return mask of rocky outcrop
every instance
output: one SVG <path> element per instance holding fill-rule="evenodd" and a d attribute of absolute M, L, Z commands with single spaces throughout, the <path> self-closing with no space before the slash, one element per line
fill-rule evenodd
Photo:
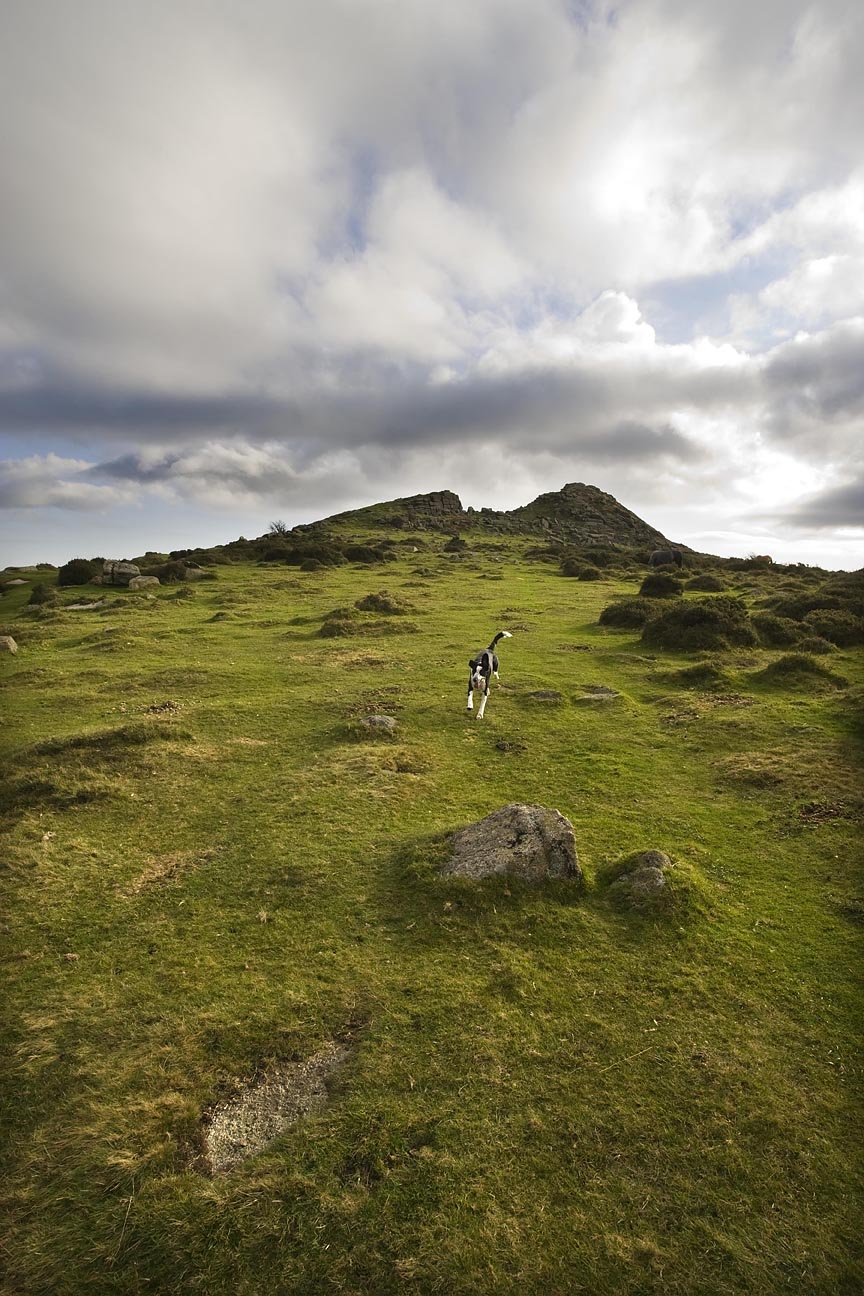
<path fill-rule="evenodd" d="M 528 530 L 544 532 L 572 543 L 655 548 L 669 545 L 669 541 L 660 533 L 618 502 L 612 495 L 584 483 L 569 483 L 557 492 L 542 494 L 529 504 L 510 511 L 504 516 Z"/>
<path fill-rule="evenodd" d="M 101 582 L 102 585 L 128 586 L 131 580 L 141 575 L 139 567 L 133 563 L 120 560 L 106 560 L 104 564 Z"/>
<path fill-rule="evenodd" d="M 452 856 L 442 869 L 442 874 L 477 879 L 495 875 L 510 875 L 534 883 L 552 879 L 567 879 L 581 883 L 582 874 L 578 861 L 572 824 L 556 810 L 536 805 L 511 803 L 454 834 L 452 840 Z"/>
<path fill-rule="evenodd" d="M 18 646 L 14 638 L 9 635 L 0 635 L 0 652 L 8 652 L 14 655 L 18 650 Z"/>

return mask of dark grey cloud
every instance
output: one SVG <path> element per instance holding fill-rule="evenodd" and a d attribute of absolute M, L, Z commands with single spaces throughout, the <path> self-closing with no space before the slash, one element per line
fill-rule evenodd
<path fill-rule="evenodd" d="M 859 528 L 864 530 L 864 474 L 855 481 L 815 494 L 800 502 L 786 514 L 784 520 L 795 527 L 822 530 L 833 530 L 837 528 Z"/>

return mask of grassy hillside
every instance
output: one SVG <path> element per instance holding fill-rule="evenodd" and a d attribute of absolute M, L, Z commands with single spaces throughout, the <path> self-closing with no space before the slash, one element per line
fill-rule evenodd
<path fill-rule="evenodd" d="M 5 767 L 3 779 L 6 1111 L 1 1176 L 8 1292 L 395 1293 L 856 1293 L 862 1291 L 860 1127 L 861 757 L 864 650 L 852 646 L 817 660 L 823 671 L 768 670 L 788 649 L 756 647 L 693 655 L 646 647 L 637 630 L 600 627 L 597 615 L 615 596 L 636 594 L 643 572 L 582 582 L 525 558 L 525 539 L 452 556 L 428 533 L 385 565 L 299 570 L 282 566 L 220 565 L 215 580 L 136 593 L 82 587 L 29 610 L 27 586 L 6 593 L 0 613 L 21 649 L 0 659 Z M 334 1039 L 349 1049 L 324 1110 L 301 1121 L 263 1153 L 223 1176 L 203 1172 L 202 1115 L 249 1078 L 312 1055 Z M 448 832 L 515 800 L 554 806 L 573 821 L 586 887 L 440 878 Z M 604 885 L 624 855 L 652 847 L 669 854 L 683 882 L 670 912 L 629 912 Z M 511 629 L 484 722 L 464 712 L 468 657 L 499 629 Z M 782 578 L 747 570 L 726 576 L 754 604 Z M 355 602 L 384 589 L 404 606 L 400 614 L 356 610 Z M 370 712 L 396 717 L 392 736 L 363 729 Z M 584 700 L 596 685 L 621 693 L 610 703 Z"/>

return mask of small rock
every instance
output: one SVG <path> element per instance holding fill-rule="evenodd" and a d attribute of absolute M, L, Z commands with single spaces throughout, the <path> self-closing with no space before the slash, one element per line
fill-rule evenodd
<path fill-rule="evenodd" d="M 5 651 L 14 654 L 18 652 L 18 645 L 12 636 L 6 635 L 2 635 L 0 638 L 0 651 Z"/>
<path fill-rule="evenodd" d="M 481 820 L 457 832 L 452 837 L 453 856 L 441 871 L 445 874 L 478 879 L 493 875 L 513 875 L 530 882 L 564 878 L 581 881 L 582 873 L 578 863 L 572 823 L 555 809 L 512 802 Z"/>
<path fill-rule="evenodd" d="M 397 722 L 394 717 L 377 714 L 368 716 L 362 718 L 360 722 L 365 728 L 375 731 L 381 731 L 391 733 L 397 729 Z"/>
<path fill-rule="evenodd" d="M 633 855 L 628 861 L 628 869 L 609 885 L 609 889 L 614 895 L 629 901 L 636 907 L 651 902 L 667 885 L 665 871 L 674 867 L 669 857 L 659 850 L 652 849 Z"/>

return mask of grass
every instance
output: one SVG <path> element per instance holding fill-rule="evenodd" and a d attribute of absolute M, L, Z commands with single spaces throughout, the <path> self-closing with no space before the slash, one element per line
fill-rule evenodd
<path fill-rule="evenodd" d="M 598 626 L 601 607 L 635 593 L 641 578 L 576 583 L 524 558 L 524 541 L 507 539 L 496 553 L 450 559 L 427 532 L 424 548 L 382 568 L 345 566 L 310 572 L 234 565 L 188 597 L 111 594 L 102 611 L 63 611 L 89 590 L 69 590 L 31 614 L 20 589 L 3 597 L 2 618 L 22 648 L 0 662 L 4 712 L 5 1112 L 2 1186 L 7 1290 L 24 1292 L 439 1293 L 858 1293 L 864 1284 L 861 1244 L 860 1085 L 861 738 L 852 713 L 864 679 L 862 649 L 831 657 L 848 688 L 786 686 L 780 652 L 762 647 L 713 652 L 709 663 L 644 647 L 636 630 Z M 354 1043 L 326 1106 L 231 1174 L 201 1174 L 202 1115 L 240 1084 L 349 1035 Z M 573 821 L 586 890 L 441 878 L 446 833 L 514 800 L 554 806 Z M 660 848 L 699 889 L 699 902 L 654 919 L 614 906 L 601 882 L 626 855 Z M 463 711 L 468 657 L 502 628 L 501 681 L 480 724 Z M 321 638 L 329 614 L 382 591 L 408 605 L 416 634 L 376 612 L 343 619 L 363 633 Z M 599 685 L 622 694 L 613 707 L 577 707 L 572 699 Z M 382 712 L 399 721 L 393 736 L 364 732 L 358 720 Z M 542 690 L 561 694 L 554 706 L 530 702 Z"/>

